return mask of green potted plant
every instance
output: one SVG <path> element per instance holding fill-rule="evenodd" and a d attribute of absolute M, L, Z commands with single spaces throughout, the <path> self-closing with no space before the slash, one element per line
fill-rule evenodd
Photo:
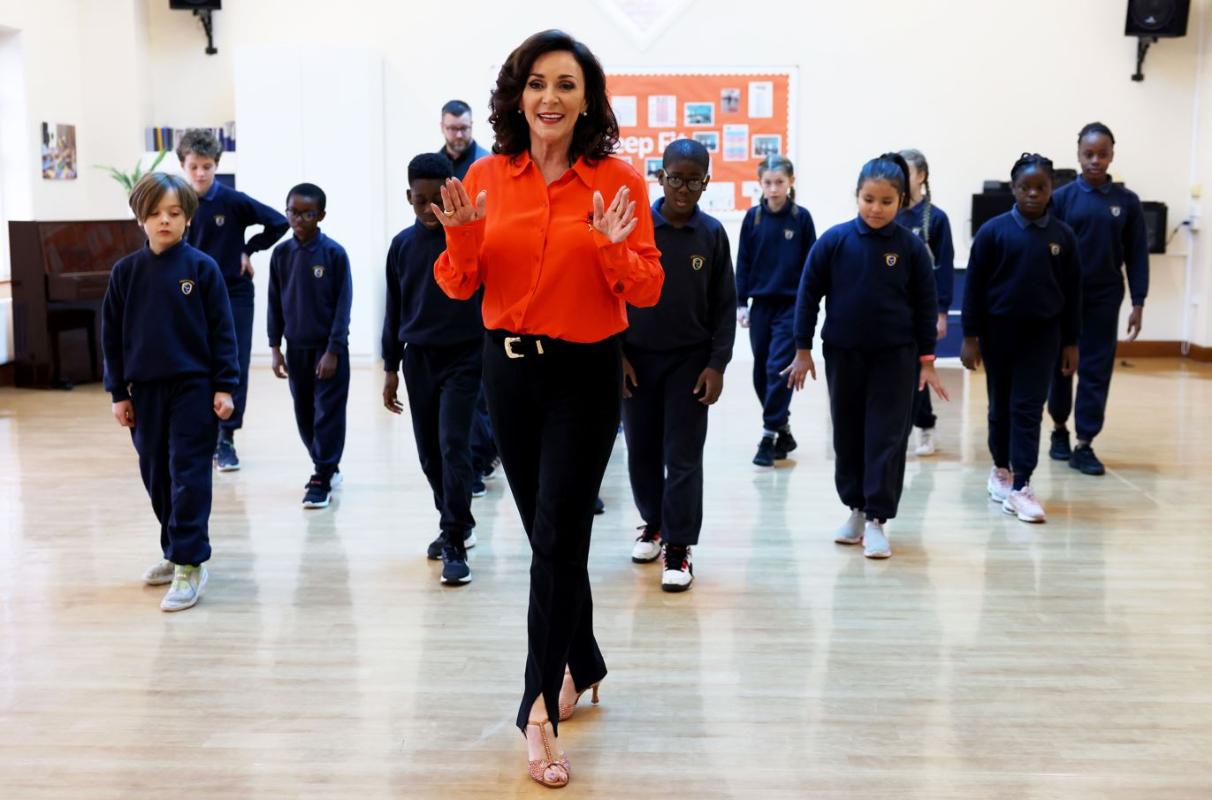
<path fill-rule="evenodd" d="M 142 158 L 137 162 L 133 171 L 128 174 L 112 166 L 94 165 L 94 168 L 108 171 L 111 177 L 122 185 L 129 195 L 139 180 L 147 174 L 154 171 L 170 151 L 165 149 L 160 151 L 146 171 L 142 167 Z"/>

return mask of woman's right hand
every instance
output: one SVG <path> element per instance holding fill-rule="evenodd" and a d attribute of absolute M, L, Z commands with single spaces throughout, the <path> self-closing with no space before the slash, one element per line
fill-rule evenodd
<path fill-rule="evenodd" d="M 483 219 L 486 215 L 486 206 L 487 190 L 481 190 L 473 204 L 462 182 L 457 178 L 449 178 L 440 190 L 443 203 L 442 208 L 432 203 L 431 207 L 440 223 L 446 228 L 456 227 Z"/>

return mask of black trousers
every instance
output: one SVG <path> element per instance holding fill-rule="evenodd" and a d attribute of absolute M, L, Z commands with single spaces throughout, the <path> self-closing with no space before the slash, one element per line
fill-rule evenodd
<path fill-rule="evenodd" d="M 227 284 L 237 341 L 240 376 L 240 382 L 233 394 L 234 413 L 228 420 L 220 421 L 219 427 L 225 434 L 229 434 L 242 427 L 247 398 L 249 382 L 250 358 L 255 305 L 255 288 L 251 278 L 244 277 L 234 284 Z"/>
<path fill-rule="evenodd" d="M 937 418 L 933 411 L 930 387 L 925 387 L 921 390 L 915 392 L 912 413 L 912 426 L 924 429 L 933 429 L 937 422 Z"/>
<path fill-rule="evenodd" d="M 1099 290 L 1084 289 L 1082 300 L 1082 328 L 1078 343 L 1079 357 L 1077 376 L 1075 430 L 1078 440 L 1092 441 L 1103 428 L 1118 339 L 1119 313 L 1124 297 L 1124 288 L 1120 286 Z M 1060 362 L 1058 356 L 1048 400 L 1048 412 L 1057 425 L 1064 426 L 1074 408 L 1073 376 L 1064 376 L 1060 371 Z"/>
<path fill-rule="evenodd" d="M 621 352 L 616 337 L 592 344 L 576 344 L 544 338 L 518 337 L 499 331 L 490 331 L 484 353 L 484 383 L 492 424 L 506 475 L 532 549 L 525 688 L 516 723 L 524 731 L 532 704 L 542 695 L 553 726 L 558 726 L 558 696 L 566 664 L 579 691 L 604 678 L 607 668 L 593 633 L 592 602 L 587 566 L 594 504 L 616 436 L 620 418 Z"/>
<path fill-rule="evenodd" d="M 1060 320 L 1020 319 L 991 317 L 985 334 L 979 339 L 986 376 L 988 403 L 988 444 L 995 466 L 1012 470 L 1016 480 L 1029 481 L 1038 463 L 1041 422 L 1057 353 L 1060 347 Z"/>
<path fill-rule="evenodd" d="M 470 439 L 473 414 L 481 380 L 482 342 L 478 340 L 447 347 L 426 347 L 409 344 L 404 350 L 402 368 L 421 467 L 432 489 L 443 535 L 462 552 L 464 538 L 476 523 L 471 512 L 471 491 L 472 465 Z"/>
<path fill-rule="evenodd" d="M 208 527 L 212 498 L 212 460 L 218 428 L 213 408 L 214 391 L 208 376 L 190 376 L 176 379 L 133 384 L 131 394 L 135 423 L 131 436 L 138 455 L 141 476 L 160 527 L 160 539 L 164 558 L 175 564 L 195 566 L 208 560 L 211 554 Z"/>
<path fill-rule="evenodd" d="M 476 401 L 471 430 L 471 447 L 474 477 L 479 478 L 487 471 L 497 457 L 497 450 L 492 431 L 491 421 L 488 414 L 486 398 L 482 386 Z"/>
<path fill-rule="evenodd" d="M 752 300 L 750 312 L 750 339 L 754 357 L 753 380 L 755 391 L 763 407 L 763 424 L 766 429 L 775 431 L 788 424 L 793 391 L 787 385 L 786 377 L 778 374 L 791 363 L 795 355 L 794 326 L 795 298 L 760 297 Z"/>
<path fill-rule="evenodd" d="M 316 366 L 327 349 L 298 347 L 288 344 L 285 357 L 294 407 L 295 419 L 300 436 L 311 457 L 317 473 L 331 476 L 338 468 L 344 448 L 346 429 L 346 411 L 350 378 L 350 368 L 348 354 L 340 355 L 336 373 L 331 379 L 321 380 L 315 376 Z"/>
<path fill-rule="evenodd" d="M 710 344 L 671 351 L 654 351 L 626 348 L 626 354 L 636 373 L 637 384 L 632 390 L 632 397 L 623 401 L 622 412 L 628 455 L 629 476 L 636 504 L 645 523 L 662 534 L 662 538 L 670 544 L 690 546 L 698 544 L 703 514 L 703 452 L 707 431 L 708 409 L 692 391 L 698 377 L 710 359 Z"/>
<path fill-rule="evenodd" d="M 910 417 L 919 369 L 916 345 L 910 345 L 874 350 L 858 350 L 833 347 L 826 343 L 824 347 L 825 369 L 829 389 L 835 454 L 835 483 L 840 500 L 849 508 L 863 510 L 868 519 L 887 520 L 896 516 L 903 487 Z"/>

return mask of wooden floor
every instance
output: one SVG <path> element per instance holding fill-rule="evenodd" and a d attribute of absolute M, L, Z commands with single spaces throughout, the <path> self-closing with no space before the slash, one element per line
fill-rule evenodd
<path fill-rule="evenodd" d="M 694 590 L 682 596 L 659 592 L 659 569 L 629 562 L 635 524 L 620 439 L 602 491 L 609 512 L 597 522 L 591 561 L 598 635 L 611 671 L 598 708 L 585 707 L 561 732 L 574 769 L 566 798 L 1212 798 L 1212 368 L 1171 360 L 1140 361 L 1117 369 L 1106 435 L 1098 441 L 1109 474 L 1090 479 L 1044 459 L 1035 483 L 1050 515 L 1046 526 L 1024 526 L 987 502 L 983 383 L 943 370 L 957 399 L 940 412 L 941 455 L 909 464 L 902 514 L 889 528 L 895 556 L 877 563 L 830 541 L 844 514 L 835 497 L 823 383 L 796 398 L 793 422 L 801 445 L 794 462 L 763 472 L 749 465 L 759 425 L 741 352 L 708 435 L 706 521 Z M 0 798 L 487 798 L 548 796 L 525 777 L 523 741 L 512 724 L 521 687 L 529 554 L 503 479 L 473 506 L 479 522 L 471 586 L 445 589 L 423 552 L 437 525 L 406 419 L 391 417 L 378 403 L 380 371 L 355 369 L 343 487 L 333 508 L 308 512 L 298 505 L 310 469 L 293 427 L 287 389 L 261 366 L 254 377 L 241 472 L 215 477 L 210 590 L 198 608 L 172 616 L 157 609 L 164 588 L 142 588 L 138 576 L 158 555 L 156 526 L 137 474 L 134 451 L 97 386 L 66 392 L 0 391 Z"/>

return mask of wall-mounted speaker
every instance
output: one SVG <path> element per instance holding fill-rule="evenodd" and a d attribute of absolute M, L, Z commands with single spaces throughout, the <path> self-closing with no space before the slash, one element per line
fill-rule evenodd
<path fill-rule="evenodd" d="M 1145 222 L 1150 253 L 1165 253 L 1167 241 L 1168 208 L 1165 203 L 1152 201 L 1142 201 L 1142 209 Z"/>
<path fill-rule="evenodd" d="M 177 10 L 196 10 L 200 11 L 205 10 L 221 10 L 222 0 L 169 0 L 170 9 Z"/>
<path fill-rule="evenodd" d="M 1181 37 L 1186 35 L 1191 0 L 1129 0 L 1126 20 L 1125 35 L 1143 37 Z"/>

